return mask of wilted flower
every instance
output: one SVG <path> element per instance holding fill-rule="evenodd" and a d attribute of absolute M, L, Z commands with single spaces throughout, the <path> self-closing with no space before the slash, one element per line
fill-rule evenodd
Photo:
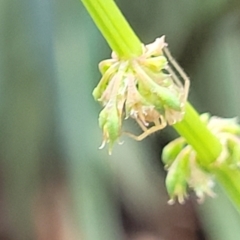
<path fill-rule="evenodd" d="M 188 93 L 189 85 L 188 79 L 176 62 L 172 58 L 168 50 L 163 36 L 152 43 L 143 47 L 143 52 L 141 56 L 130 59 L 121 59 L 114 53 L 112 53 L 112 59 L 102 61 L 99 65 L 102 77 L 98 85 L 93 92 L 94 98 L 100 102 L 104 108 L 100 114 L 99 119 L 99 124 L 103 131 L 103 145 L 108 142 L 111 148 L 114 142 L 119 138 L 122 132 L 122 123 L 123 119 L 132 118 L 139 124 L 143 132 L 139 137 L 127 132 L 127 134 L 137 140 L 141 140 L 152 133 L 164 128 L 167 124 L 171 125 L 181 120 L 184 114 L 184 108 Z M 181 81 L 177 75 L 181 75 Z M 182 82 L 184 79 L 184 85 Z"/>

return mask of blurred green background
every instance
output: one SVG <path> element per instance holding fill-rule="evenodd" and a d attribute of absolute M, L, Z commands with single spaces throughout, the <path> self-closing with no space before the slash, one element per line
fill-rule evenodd
<path fill-rule="evenodd" d="M 107 149 L 98 150 L 102 138 L 97 119 L 101 108 L 93 99 L 91 94 L 100 77 L 97 66 L 99 61 L 109 58 L 111 51 L 90 18 L 79 0 L 11 0 L 0 0 L 0 7 L 0 240 L 162 240 L 234 240 L 240 238 L 240 217 L 219 187 L 214 187 L 218 195 L 216 199 L 207 199 L 203 205 L 197 204 L 194 195 L 183 205 L 168 206 L 164 182 L 165 174 L 160 159 L 162 147 L 176 135 L 173 130 L 168 129 L 153 135 L 140 143 L 123 136 L 124 144 L 115 146 L 112 156 L 108 156 Z M 157 36 L 165 35 L 172 53 L 191 78 L 190 100 L 200 113 L 208 111 L 215 115 L 226 117 L 240 116 L 240 0 L 118 0 L 117 3 L 143 43 L 152 43 Z M 135 124 L 127 123 L 126 127 L 139 131 Z"/>

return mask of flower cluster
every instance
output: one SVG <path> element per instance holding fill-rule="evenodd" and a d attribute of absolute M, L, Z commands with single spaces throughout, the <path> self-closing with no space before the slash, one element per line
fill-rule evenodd
<path fill-rule="evenodd" d="M 133 118 L 141 128 L 143 132 L 139 137 L 130 133 L 126 133 L 137 140 L 141 140 L 150 134 L 164 128 L 167 124 L 171 125 L 181 120 L 184 114 L 184 106 L 188 95 L 189 83 L 188 79 L 176 62 L 172 58 L 163 37 L 157 39 L 153 43 L 143 46 L 142 55 L 131 59 L 120 59 L 113 51 L 111 59 L 105 60 L 99 64 L 99 68 L 102 74 L 102 77 L 98 85 L 93 92 L 94 97 L 104 107 L 99 116 L 99 124 L 103 132 L 103 142 L 101 148 L 108 142 L 110 153 L 113 143 L 119 138 L 122 133 L 122 125 L 123 119 Z M 180 80 L 178 74 L 182 79 Z M 184 85 L 182 82 L 184 79 Z"/>
<path fill-rule="evenodd" d="M 174 203 L 177 198 L 180 203 L 184 203 L 185 199 L 188 195 L 187 190 L 189 188 L 193 190 L 201 203 L 206 195 L 214 197 L 215 195 L 212 189 L 214 185 L 214 174 L 211 173 L 211 167 L 207 170 L 201 167 L 198 160 L 197 154 L 193 148 L 189 145 L 187 143 L 184 138 L 180 137 L 169 143 L 163 150 L 162 159 L 168 172 L 166 180 L 166 185 L 170 198 L 169 202 L 170 204 Z M 201 115 L 201 119 L 213 134 L 218 137 L 222 145 L 222 152 L 213 164 L 215 167 L 221 165 L 222 163 L 226 163 L 233 168 L 240 168 L 240 126 L 237 122 L 236 118 L 227 119 L 216 117 L 212 117 L 207 113 Z"/>

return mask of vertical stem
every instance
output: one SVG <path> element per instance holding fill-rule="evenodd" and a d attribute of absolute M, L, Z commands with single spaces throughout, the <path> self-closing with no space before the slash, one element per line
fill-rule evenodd
<path fill-rule="evenodd" d="M 212 171 L 215 175 L 217 180 L 221 185 L 228 196 L 229 198 L 235 206 L 235 207 L 240 214 L 240 173 L 238 169 L 235 169 L 229 168 L 229 166 L 221 164 L 221 166 L 214 167 L 212 170 Z"/>
<path fill-rule="evenodd" d="M 186 103 L 185 115 L 182 121 L 175 124 L 173 126 L 180 135 L 185 138 L 188 143 L 194 148 L 197 153 L 199 157 L 200 164 L 204 167 L 206 167 L 217 159 L 220 154 L 222 149 L 221 145 L 219 141 L 210 131 L 207 127 L 201 120 L 198 113 L 196 111 L 191 105 L 190 103 Z"/>
<path fill-rule="evenodd" d="M 141 43 L 140 41 L 116 5 L 113 0 L 81 0 L 87 9 L 92 18 L 99 29 L 110 46 L 112 50 L 116 52 L 120 57 L 124 58 L 128 58 L 141 55 L 142 51 Z"/>

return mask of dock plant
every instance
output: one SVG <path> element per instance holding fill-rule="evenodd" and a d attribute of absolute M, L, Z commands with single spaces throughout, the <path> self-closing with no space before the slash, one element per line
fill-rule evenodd
<path fill-rule="evenodd" d="M 167 172 L 166 187 L 170 197 L 169 203 L 171 204 L 178 200 L 182 204 L 188 196 L 189 190 L 193 190 L 196 194 L 198 201 L 202 202 L 207 195 L 213 197 L 215 196 L 213 188 L 216 181 L 220 184 L 238 211 L 240 210 L 240 127 L 235 117 L 227 119 L 213 116 L 209 113 L 199 114 L 187 100 L 190 82 L 188 77 L 172 56 L 164 36 L 158 37 L 153 43 L 147 44 L 142 43 L 132 29 L 116 5 L 113 0 L 81 0 L 84 5 L 111 48 L 113 53 L 110 58 L 99 63 L 99 67 L 102 77 L 93 92 L 94 99 L 102 105 L 102 110 L 99 115 L 99 125 L 103 133 L 102 149 L 106 144 L 111 155 L 114 143 L 119 141 L 120 135 L 125 134 L 139 141 L 153 133 L 171 125 L 181 136 L 171 142 L 163 148 L 162 160 Z M 141 128 L 142 132 L 139 136 L 124 130 L 123 125 L 129 118 L 134 119 Z"/>

